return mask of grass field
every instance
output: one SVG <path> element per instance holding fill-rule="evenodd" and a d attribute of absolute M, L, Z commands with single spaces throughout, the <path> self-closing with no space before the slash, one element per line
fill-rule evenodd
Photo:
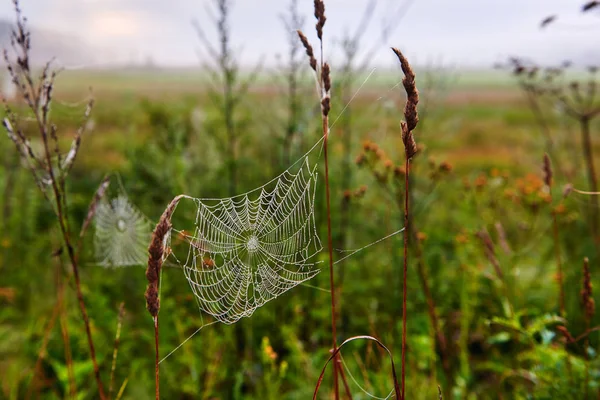
<path fill-rule="evenodd" d="M 412 217 L 417 240 L 411 241 L 408 289 L 407 399 L 435 399 L 440 385 L 447 399 L 543 399 L 596 397 L 600 387 L 597 331 L 576 342 L 567 341 L 558 326 L 565 326 L 575 339 L 599 322 L 596 315 L 588 322 L 580 297 L 584 256 L 589 258 L 593 282 L 597 282 L 599 248 L 590 228 L 590 197 L 575 192 L 562 196 L 565 184 L 588 190 L 578 125 L 550 104 L 543 104 L 553 140 L 553 187 L 545 186 L 542 164 L 546 143 L 528 103 L 509 72 L 442 70 L 433 75 L 417 68 L 417 86 L 421 91 L 421 121 L 414 133 L 420 150 L 412 163 Z M 65 151 L 79 125 L 90 86 L 94 89 L 95 107 L 75 166 L 68 179 L 69 213 L 77 233 L 96 189 L 105 174 L 113 174 L 109 196 L 118 194 L 117 175 L 131 202 L 155 224 L 170 200 L 181 192 L 196 197 L 228 197 L 228 161 L 222 117 L 207 90 L 209 80 L 196 69 L 155 71 L 64 71 L 57 80 L 52 116 Z M 61 243 L 55 218 L 8 140 L 0 140 L 3 163 L 0 173 L 1 198 L 0 269 L 0 398 L 98 398 L 70 267 L 64 255 L 56 255 Z M 160 365 L 162 398 L 243 399 L 310 399 L 331 347 L 329 273 L 325 266 L 319 275 L 270 302 L 234 325 L 216 324 L 205 327 Z M 330 147 L 333 241 L 345 249 L 360 248 L 404 227 L 402 166 L 404 159 L 399 126 L 405 99 L 399 71 L 377 71 L 359 92 L 363 77 L 354 81 L 355 98 L 347 105 L 336 97 L 336 67 L 332 67 L 333 84 Z M 81 279 L 102 378 L 108 388 L 120 302 L 125 304 L 114 378 L 114 395 L 123 387 L 122 399 L 151 399 L 154 392 L 154 341 L 152 320 L 145 309 L 145 266 L 108 269 L 95 264 L 92 228 L 83 240 Z M 402 235 L 396 235 L 335 265 L 338 301 L 338 342 L 354 335 L 372 335 L 387 344 L 399 365 L 402 312 Z M 282 154 L 287 114 L 284 82 L 267 75 L 258 78 L 238 108 L 238 193 L 258 187 L 288 167 Z M 161 281 L 160 354 L 166 355 L 212 318 L 201 314 L 180 268 L 165 268 Z M 384 398 L 392 388 L 389 359 L 370 342 L 354 342 L 343 349 L 343 362 L 354 400 L 368 398 L 365 391 Z M 308 72 L 300 88 L 303 94 L 299 132 L 291 150 L 296 160 L 320 138 L 319 104 Z M 314 214 L 322 242 L 327 237 L 324 188 L 318 185 Z M 556 250 L 564 271 L 566 313 L 560 316 Z M 600 164 L 600 126 L 596 119 L 591 127 L 596 165 Z M 332 374 L 329 368 L 320 394 L 332 394 Z M 195 218 L 192 209 L 177 216 L 182 221 Z M 41 141 L 32 139 L 32 148 L 41 152 Z M 33 132 L 32 121 L 24 121 L 26 131 Z M 431 310 L 439 320 L 433 327 Z M 327 262 L 326 250 L 317 257 Z"/>

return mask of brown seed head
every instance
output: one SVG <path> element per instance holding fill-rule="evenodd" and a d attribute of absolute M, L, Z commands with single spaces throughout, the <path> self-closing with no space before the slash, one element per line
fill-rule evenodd
<path fill-rule="evenodd" d="M 418 150 L 417 145 L 414 139 L 412 131 L 409 130 L 406 121 L 401 121 L 402 138 L 405 148 L 405 154 L 408 159 L 412 158 L 416 154 Z"/>
<path fill-rule="evenodd" d="M 325 11 L 325 6 L 323 0 L 314 0 L 314 14 L 317 21 L 316 25 L 317 35 L 320 41 L 322 40 L 323 28 L 325 24 L 326 20 Z"/>
<path fill-rule="evenodd" d="M 415 79 L 415 75 L 408 61 L 402 53 L 397 48 L 392 48 L 392 49 L 398 58 L 400 62 L 402 70 L 405 76 L 403 80 L 403 85 L 407 94 L 407 100 L 404 111 L 404 115 L 409 131 L 415 130 L 418 122 L 418 117 L 417 106 L 419 99 L 418 91 L 416 87 Z"/>
<path fill-rule="evenodd" d="M 544 154 L 543 163 L 543 179 L 546 186 L 550 187 L 552 186 L 552 182 L 553 174 L 551 162 L 549 157 L 547 153 Z"/>
<path fill-rule="evenodd" d="M 322 112 L 323 116 L 327 116 L 329 113 L 331 105 L 330 104 L 330 99 L 329 95 L 327 95 L 322 99 L 321 103 L 322 107 Z"/>
<path fill-rule="evenodd" d="M 298 35 L 306 51 L 306 53 L 309 58 L 309 63 L 312 69 L 316 72 L 317 63 L 316 59 L 314 55 L 313 49 L 308 40 L 301 30 L 297 30 Z"/>
<path fill-rule="evenodd" d="M 160 308 L 160 304 L 158 296 L 158 289 L 160 273 L 161 268 L 164 261 L 165 250 L 164 245 L 165 239 L 170 232 L 172 227 L 171 222 L 172 215 L 176 207 L 182 196 L 177 196 L 168 206 L 163 213 L 154 230 L 148 250 L 149 255 L 148 262 L 148 266 L 146 272 L 146 277 L 149 283 L 145 295 L 148 310 L 153 317 L 157 316 Z"/>
<path fill-rule="evenodd" d="M 331 88 L 330 70 L 330 66 L 327 62 L 323 65 L 322 74 L 322 80 L 325 92 L 325 93 L 329 93 Z"/>

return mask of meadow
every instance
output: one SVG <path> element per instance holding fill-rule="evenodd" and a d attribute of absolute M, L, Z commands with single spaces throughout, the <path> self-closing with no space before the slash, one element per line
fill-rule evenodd
<path fill-rule="evenodd" d="M 592 399 L 600 394 L 599 321 L 594 311 L 599 260 L 598 210 L 589 184 L 579 123 L 554 102 L 540 97 L 543 127 L 512 70 L 481 71 L 415 66 L 420 119 L 414 134 L 419 150 L 410 163 L 410 231 L 379 240 L 404 227 L 405 163 L 400 124 L 406 99 L 401 68 L 349 75 L 333 62 L 329 137 L 332 239 L 336 261 L 348 254 L 340 250 L 364 248 L 334 266 L 338 343 L 359 334 L 378 338 L 393 354 L 398 372 L 401 362 L 403 237 L 408 236 L 406 399 Z M 282 71 L 240 72 L 241 80 L 252 80 L 236 104 L 234 118 L 237 140 L 232 154 L 221 99 L 211 87 L 211 76 L 199 69 L 135 69 L 63 71 L 55 80 L 51 118 L 57 128 L 59 146 L 67 150 L 81 123 L 90 86 L 95 102 L 77 158 L 66 180 L 67 214 L 76 233 L 84 222 L 92 199 L 104 177 L 111 179 L 105 197 L 123 195 L 155 225 L 171 200 L 181 193 L 204 198 L 223 198 L 262 186 L 303 156 L 321 137 L 321 109 L 308 62 L 302 55 L 296 102 L 290 108 L 289 83 Z M 195 331 L 214 319 L 200 310 L 180 265 L 165 265 L 160 280 L 160 358 L 182 345 L 160 364 L 161 399 L 304 399 L 312 396 L 332 345 L 325 187 L 317 185 L 314 208 L 315 227 L 325 249 L 317 255 L 321 273 L 261 306 L 250 316 L 231 325 L 216 323 Z M 76 292 L 76 285 L 50 202 L 46 202 L 10 139 L 0 140 L 2 163 L 0 170 L 0 398 L 99 398 Z M 78 258 L 80 278 L 102 381 L 114 399 L 153 399 L 155 388 L 154 324 L 146 309 L 146 265 L 115 267 L 97 265 L 93 222 L 83 237 Z M 341 363 L 353 399 L 384 398 L 393 393 L 390 359 L 374 342 L 357 340 L 343 347 Z M 595 166 L 600 165 L 599 118 L 590 121 Z M 321 398 L 333 398 L 333 376 L 330 364 L 320 391 Z M 194 220 L 194 210 L 182 207 L 173 224 Z M 23 129 L 35 138 L 34 120 L 23 119 Z M 566 76 L 587 83 L 588 73 L 582 70 Z M 32 149 L 43 153 L 41 140 L 31 139 Z M 321 183 L 325 168 L 319 158 L 317 169 Z M 230 178 L 233 158 L 237 169 L 235 182 Z M 9 106 L 24 112 L 16 99 Z M 340 382 L 341 398 L 349 397 Z"/>

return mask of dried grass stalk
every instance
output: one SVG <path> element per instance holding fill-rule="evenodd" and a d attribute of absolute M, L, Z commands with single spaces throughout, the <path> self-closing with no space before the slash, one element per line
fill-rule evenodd
<path fill-rule="evenodd" d="M 179 195 L 172 200 L 161 216 L 153 232 L 148 252 L 149 253 L 148 266 L 146 272 L 146 277 L 148 281 L 148 285 L 145 294 L 147 308 L 154 321 L 155 345 L 155 374 L 156 400 L 160 399 L 159 382 L 159 344 L 158 315 L 160 308 L 159 290 L 160 278 L 160 274 L 163 262 L 168 255 L 165 246 L 172 227 L 171 220 L 172 215 L 183 195 Z"/>

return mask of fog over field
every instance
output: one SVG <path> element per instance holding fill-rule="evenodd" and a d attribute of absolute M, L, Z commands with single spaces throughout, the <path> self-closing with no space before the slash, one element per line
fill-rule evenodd
<path fill-rule="evenodd" d="M 599 13 L 581 13 L 579 4 L 562 0 L 494 0 L 490 1 L 464 0 L 450 2 L 441 0 L 415 0 L 404 2 L 381 0 L 375 2 L 374 17 L 365 30 L 365 42 L 379 47 L 374 64 L 391 65 L 394 61 L 385 49 L 391 45 L 400 46 L 419 64 L 435 60 L 456 66 L 487 67 L 512 55 L 528 57 L 545 64 L 556 64 L 567 58 L 584 65 L 600 61 L 591 37 L 600 37 Z M 211 21 L 214 12 L 211 1 L 179 0 L 170 2 L 133 0 L 30 0 L 23 3 L 29 13 L 35 36 L 35 59 L 46 59 L 53 54 L 65 65 L 107 66 L 126 65 L 197 66 L 205 55 L 198 53 L 199 42 L 191 21 L 196 19 L 209 38 L 215 38 Z M 279 16 L 285 11 L 286 3 L 278 0 L 235 1 L 231 18 L 233 42 L 240 50 L 239 56 L 244 64 L 251 65 L 259 60 L 272 65 L 277 63 L 277 54 L 285 51 L 286 36 Z M 354 31 L 370 4 L 369 0 L 338 0 L 327 3 L 328 13 L 340 16 L 328 22 L 330 38 L 340 38 L 345 31 Z M 312 1 L 299 1 L 302 13 L 308 18 L 304 29 L 312 35 Z M 11 2 L 5 1 L 0 6 L 0 20 L 11 21 Z M 557 21 L 540 30 L 540 22 L 549 15 L 558 15 Z M 386 41 L 378 40 L 384 25 L 390 25 L 392 33 Z M 1 23 L 0 32 L 6 44 L 7 23 Z M 330 44 L 332 60 L 337 57 L 336 50 Z"/>

